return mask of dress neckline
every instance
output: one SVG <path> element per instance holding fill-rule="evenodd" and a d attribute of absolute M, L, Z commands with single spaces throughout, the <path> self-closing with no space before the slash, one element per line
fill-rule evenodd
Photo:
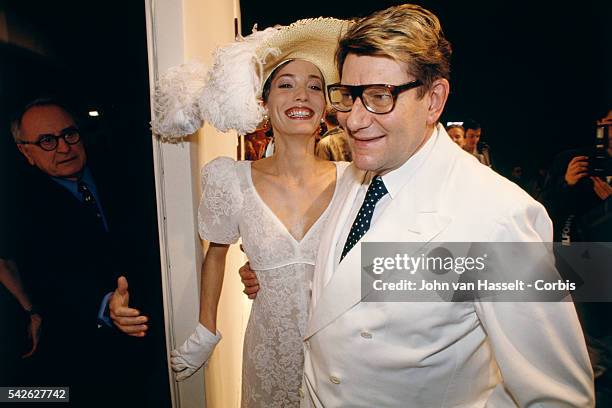
<path fill-rule="evenodd" d="M 260 195 L 255 186 L 252 176 L 252 161 L 250 161 L 247 167 L 248 171 L 247 178 L 249 184 L 256 198 L 264 208 L 265 211 L 268 212 L 271 217 L 280 227 L 283 232 L 290 237 L 293 242 L 299 245 L 304 242 L 311 233 L 328 212 L 330 207 L 336 196 L 339 183 L 339 167 L 338 162 L 333 162 L 336 170 L 336 175 L 333 195 L 324 211 L 319 216 L 315 222 L 310 227 L 300 240 L 297 240 L 291 233 L 287 227 L 276 214 L 267 204 Z"/>

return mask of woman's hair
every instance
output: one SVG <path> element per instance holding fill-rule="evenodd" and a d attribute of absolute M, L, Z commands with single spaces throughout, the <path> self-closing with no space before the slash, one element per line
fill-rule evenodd
<path fill-rule="evenodd" d="M 276 67 L 270 74 L 269 76 L 266 80 L 263 86 L 262 91 L 262 100 L 265 102 L 263 103 L 267 102 L 270 93 L 271 87 L 271 85 L 274 79 L 282 68 L 294 60 L 289 60 L 284 62 L 283 62 Z"/>

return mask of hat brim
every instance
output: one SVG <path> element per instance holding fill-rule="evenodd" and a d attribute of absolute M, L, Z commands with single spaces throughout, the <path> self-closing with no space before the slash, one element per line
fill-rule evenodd
<path fill-rule="evenodd" d="M 263 57 L 263 74 L 261 80 L 261 86 L 265 83 L 276 68 L 289 61 L 299 59 L 311 62 L 321 71 L 326 84 L 331 84 L 339 81 L 339 76 L 335 64 L 334 56 L 341 36 L 345 34 L 349 26 L 348 21 L 331 18 L 317 18 L 300 20 L 288 26 L 282 27 L 273 37 L 258 48 L 257 54 Z"/>

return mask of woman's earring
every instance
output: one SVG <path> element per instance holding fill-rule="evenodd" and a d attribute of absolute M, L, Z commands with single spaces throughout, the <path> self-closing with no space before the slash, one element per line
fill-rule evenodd
<path fill-rule="evenodd" d="M 270 122 L 269 117 L 267 113 L 265 113 L 259 127 L 260 129 L 267 130 L 270 128 Z"/>

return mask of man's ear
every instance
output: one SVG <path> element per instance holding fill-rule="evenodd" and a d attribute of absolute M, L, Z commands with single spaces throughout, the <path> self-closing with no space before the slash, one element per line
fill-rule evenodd
<path fill-rule="evenodd" d="M 17 147 L 18 149 L 23 155 L 26 159 L 30 165 L 35 165 L 35 163 L 33 159 L 28 151 L 27 146 L 26 146 L 22 144 L 17 144 Z"/>
<path fill-rule="evenodd" d="M 440 117 L 442 113 L 449 94 L 450 88 L 449 81 L 443 78 L 439 78 L 434 81 L 429 91 L 429 102 L 427 122 L 428 125 L 435 125 Z"/>

